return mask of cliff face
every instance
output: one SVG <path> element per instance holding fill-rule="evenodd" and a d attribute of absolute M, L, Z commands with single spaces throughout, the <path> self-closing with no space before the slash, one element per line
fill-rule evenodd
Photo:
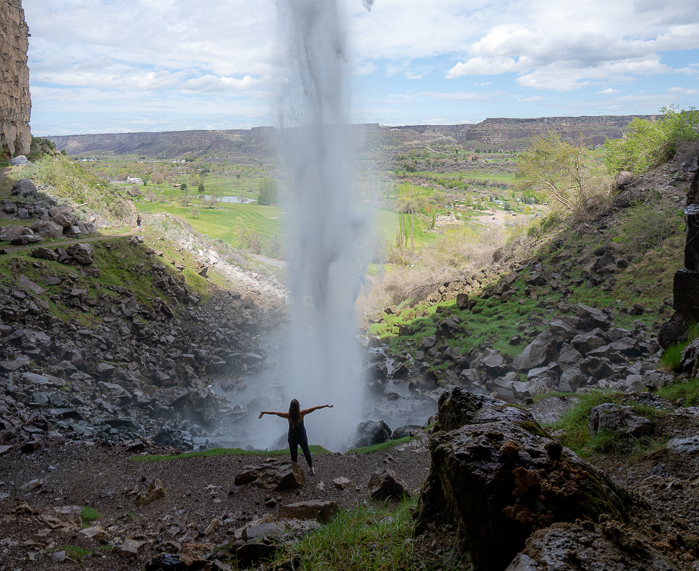
<path fill-rule="evenodd" d="M 28 29 L 20 0 L 0 0 L 0 152 L 4 146 L 12 155 L 29 153 L 31 138 L 29 125 L 31 106 L 29 87 L 29 71 L 27 63 L 28 37 Z"/>

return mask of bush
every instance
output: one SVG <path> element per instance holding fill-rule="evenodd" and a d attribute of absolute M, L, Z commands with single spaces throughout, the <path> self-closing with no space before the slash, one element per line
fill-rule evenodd
<path fill-rule="evenodd" d="M 678 143 L 682 141 L 694 141 L 699 139 L 699 112 L 693 106 L 686 110 L 679 110 L 674 106 L 661 109 L 662 117 L 656 121 L 634 118 L 630 125 L 626 134 L 622 139 L 606 140 L 604 147 L 604 163 L 611 174 L 626 170 L 638 175 L 648 171 L 668 160 L 675 154 Z"/>
<path fill-rule="evenodd" d="M 592 153 L 587 147 L 582 137 L 573 144 L 563 141 L 557 133 L 551 131 L 547 134 L 533 138 L 529 149 L 519 157 L 515 179 L 517 190 L 525 193 L 529 191 L 540 192 L 546 195 L 553 209 L 581 220 L 588 220 L 595 207 L 609 198 L 611 190 L 611 180 L 603 171 Z"/>
<path fill-rule="evenodd" d="M 645 252 L 661 245 L 663 241 L 679 232 L 682 226 L 682 220 L 674 212 L 660 209 L 658 203 L 642 203 L 630 208 L 626 218 L 622 223 L 620 236 L 617 241 L 632 251 Z"/>

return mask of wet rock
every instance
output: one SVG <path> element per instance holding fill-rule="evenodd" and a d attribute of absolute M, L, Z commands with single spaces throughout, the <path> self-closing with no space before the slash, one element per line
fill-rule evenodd
<path fill-rule="evenodd" d="M 632 408 L 628 406 L 624 406 L 614 403 L 606 403 L 593 407 L 590 413 L 589 428 L 590 434 L 595 434 L 601 432 L 626 435 L 637 437 L 648 435 L 653 432 L 653 425 L 651 421 L 635 413 Z"/>
<path fill-rule="evenodd" d="M 573 569 L 580 571 L 612 570 L 617 571 L 676 571 L 677 567 L 660 551 L 656 549 L 650 539 L 625 529 L 617 522 L 612 521 L 599 525 L 590 522 L 570 523 L 557 523 L 548 528 L 537 531 L 529 538 L 523 551 L 517 555 L 505 571 L 544 571 Z"/>
<path fill-rule="evenodd" d="M 305 476 L 303 471 L 298 464 L 294 462 L 274 459 L 269 459 L 259 465 L 246 467 L 239 473 L 235 477 L 235 485 L 252 485 L 256 487 L 274 491 L 300 488 L 305 485 Z"/>
<path fill-rule="evenodd" d="M 376 381 L 383 381 L 387 379 L 388 374 L 388 370 L 386 364 L 382 362 L 377 362 L 372 364 L 365 369 L 365 375 L 367 382 Z"/>
<path fill-rule="evenodd" d="M 561 521 L 572 522 L 579 518 L 597 519 L 602 514 L 611 514 L 625 521 L 633 504 L 632 497 L 603 473 L 557 442 L 545 437 L 543 431 L 529 413 L 488 397 L 469 394 L 458 387 L 441 398 L 435 431 L 430 440 L 431 468 L 418 508 L 417 533 L 423 533 L 431 525 L 443 524 L 446 512 L 457 526 L 461 549 L 468 552 L 475 567 L 486 571 L 504 569 L 524 544 L 531 533 Z"/>
<path fill-rule="evenodd" d="M 392 434 L 392 439 L 395 440 L 411 436 L 417 436 L 422 434 L 422 427 L 418 425 L 404 425 L 394 430 Z"/>
<path fill-rule="evenodd" d="M 321 523 L 327 523 L 338 512 L 338 506 L 336 502 L 332 501 L 317 501 L 313 500 L 280 506 L 279 511 L 279 517 L 287 519 L 312 520 L 316 520 Z"/>
<path fill-rule="evenodd" d="M 371 446 L 392 440 L 392 432 L 388 425 L 383 421 L 368 420 L 358 424 L 353 442 L 351 448 L 358 448 Z"/>
<path fill-rule="evenodd" d="M 609 359 L 591 356 L 583 360 L 580 365 L 580 369 L 582 372 L 599 380 L 613 376 L 616 372 Z"/>
<path fill-rule="evenodd" d="M 67 253 L 77 262 L 82 265 L 91 265 L 94 261 L 94 251 L 91 245 L 86 243 L 78 243 L 68 248 Z"/>
<path fill-rule="evenodd" d="M 150 484 L 146 492 L 138 495 L 135 500 L 136 506 L 141 508 L 146 506 L 158 499 L 164 498 L 166 492 L 161 480 L 155 479 Z"/>
<path fill-rule="evenodd" d="M 561 374 L 558 385 L 558 390 L 562 392 L 574 392 L 579 388 L 585 386 L 587 377 L 579 368 L 566 368 Z"/>
<path fill-rule="evenodd" d="M 405 497 L 410 497 L 407 486 L 403 481 L 399 479 L 395 472 L 390 470 L 378 470 L 372 474 L 369 483 L 370 495 L 372 499 L 376 499 L 381 501 L 385 501 L 389 499 L 399 500 Z"/>

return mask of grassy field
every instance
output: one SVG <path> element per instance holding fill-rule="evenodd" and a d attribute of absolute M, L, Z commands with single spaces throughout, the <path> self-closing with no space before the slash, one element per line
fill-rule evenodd
<path fill-rule="evenodd" d="M 165 212 L 182 217 L 198 231 L 212 239 L 220 239 L 233 246 L 239 246 L 240 234 L 244 229 L 252 229 L 265 241 L 277 236 L 283 240 L 283 212 L 279 206 L 261 206 L 254 204 L 219 203 L 218 207 L 214 209 L 203 207 L 195 200 L 199 214 L 195 217 L 191 216 L 192 206 L 185 207 L 173 202 L 165 203 L 141 201 L 137 203 L 139 210 L 148 213 L 158 213 Z M 397 213 L 386 209 L 377 209 L 375 223 L 380 237 L 385 238 L 387 245 L 395 245 Z M 417 248 L 432 242 L 440 237 L 435 233 L 422 231 L 428 228 L 428 222 L 417 216 L 405 215 L 408 229 L 410 226 L 410 220 L 415 219 L 415 243 Z"/>

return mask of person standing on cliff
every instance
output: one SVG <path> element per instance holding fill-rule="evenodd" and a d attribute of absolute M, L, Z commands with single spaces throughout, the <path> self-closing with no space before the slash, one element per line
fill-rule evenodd
<path fill-rule="evenodd" d="M 312 463 L 312 458 L 309 447 L 307 435 L 303 420 L 305 416 L 317 410 L 325 408 L 333 408 L 333 405 L 327 404 L 304 409 L 300 409 L 300 405 L 297 399 L 293 399 L 290 403 L 289 412 L 271 411 L 261 411 L 258 420 L 265 414 L 278 416 L 287 419 L 289 423 L 288 438 L 289 447 L 292 461 L 296 463 L 298 454 L 298 447 L 300 445 L 312 476 L 315 472 Z"/>
<path fill-rule="evenodd" d="M 142 221 L 140 215 L 138 215 L 137 218 L 137 228 L 141 229 Z"/>

